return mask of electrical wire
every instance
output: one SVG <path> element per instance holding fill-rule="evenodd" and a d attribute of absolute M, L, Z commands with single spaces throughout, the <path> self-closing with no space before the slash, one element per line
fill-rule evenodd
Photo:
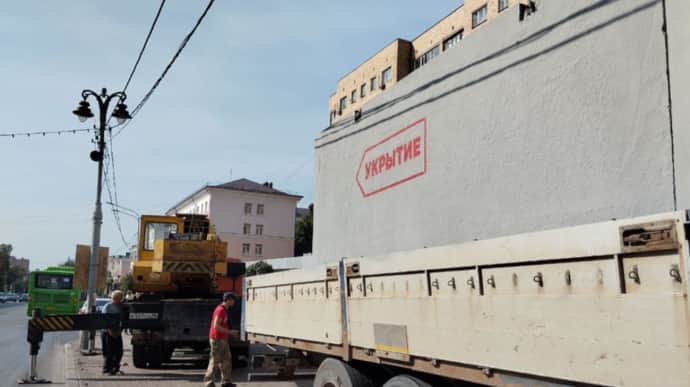
<path fill-rule="evenodd" d="M 149 31 L 141 48 L 137 58 L 133 67 L 130 73 L 123 89 L 125 93 L 135 73 L 143 55 L 152 34 L 154 30 L 162 10 L 165 4 L 166 0 L 161 0 L 161 3 L 156 14 Z"/>
<path fill-rule="evenodd" d="M 117 186 L 116 177 L 115 158 L 114 156 L 112 136 L 112 130 L 108 130 L 108 139 L 109 145 L 107 149 L 109 150 L 110 169 L 112 177 L 113 193 L 113 197 L 115 205 L 119 207 L 119 202 Z M 119 213 L 117 213 L 116 217 L 118 224 L 118 228 L 121 229 Z M 112 209 L 115 211 L 115 208 Z"/>
<path fill-rule="evenodd" d="M 212 5 L 214 4 L 215 0 L 210 0 L 203 12 L 197 20 L 194 26 L 182 41 L 176 52 L 161 74 L 141 100 L 131 112 L 132 119 L 131 119 L 124 125 L 119 128 L 119 130 L 112 137 L 116 137 L 124 130 L 143 107 L 160 84 L 167 74 L 195 32 L 206 16 Z"/>
<path fill-rule="evenodd" d="M 113 203 L 113 191 L 111 188 L 109 176 L 110 169 L 109 166 L 109 159 L 111 162 L 108 151 L 106 152 L 104 161 L 103 166 L 104 166 L 103 171 L 104 172 L 103 176 L 106 189 L 110 202 Z M 124 246 L 128 247 L 128 243 L 125 237 L 123 232 L 119 215 L 117 211 L 113 211 L 113 215 L 116 223 L 117 228 Z M 115 208 L 114 207 L 111 203 L 111 208 Z"/>
<path fill-rule="evenodd" d="M 123 233 L 120 216 L 115 161 L 112 137 L 112 127 L 108 131 L 109 140 L 108 149 L 109 157 L 105 160 L 107 165 L 108 158 L 110 163 L 110 168 L 105 170 L 105 180 L 111 207 L 118 231 L 125 247 L 130 248 Z M 130 72 L 122 92 L 126 92 L 129 86 L 141 60 L 166 2 L 166 0 L 162 0 L 156 14 L 135 62 Z M 108 180 L 108 169 L 112 175 L 112 179 Z M 110 115 L 107 125 L 113 117 Z M 110 181 L 112 181 L 112 191 L 110 187 Z"/>
<path fill-rule="evenodd" d="M 8 137 L 13 138 L 27 136 L 25 137 L 38 136 L 54 135 L 69 134 L 84 133 L 93 132 L 97 132 L 97 129 L 89 128 L 83 128 L 81 129 L 55 130 L 36 131 L 16 132 L 4 133 L 0 133 L 0 137 Z"/>

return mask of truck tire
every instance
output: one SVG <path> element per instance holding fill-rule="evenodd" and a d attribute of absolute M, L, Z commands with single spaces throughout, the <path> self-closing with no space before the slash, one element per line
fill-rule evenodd
<path fill-rule="evenodd" d="M 132 357 L 133 363 L 136 368 L 146 368 L 148 361 L 148 354 L 145 346 L 141 345 L 132 345 Z"/>
<path fill-rule="evenodd" d="M 432 387 L 432 385 L 425 382 L 417 378 L 407 375 L 399 375 L 392 378 L 385 383 L 383 387 Z"/>
<path fill-rule="evenodd" d="M 313 387 L 374 387 L 373 383 L 369 378 L 348 364 L 333 358 L 326 358 L 320 365 L 318 369 L 314 380 Z"/>
<path fill-rule="evenodd" d="M 148 358 L 149 368 L 160 368 L 163 362 L 164 355 L 162 347 L 148 347 Z"/>
<path fill-rule="evenodd" d="M 132 359 L 133 363 L 136 368 L 160 368 L 163 362 L 163 355 L 161 347 L 154 347 L 142 345 L 133 345 L 132 350 Z"/>

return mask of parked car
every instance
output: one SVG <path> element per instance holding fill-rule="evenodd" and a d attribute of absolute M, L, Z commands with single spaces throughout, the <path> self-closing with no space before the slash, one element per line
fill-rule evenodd
<path fill-rule="evenodd" d="M 23 293 L 19 295 L 19 301 L 22 302 L 27 302 L 28 300 L 28 293 Z"/>
<path fill-rule="evenodd" d="M 13 302 L 20 302 L 20 296 L 15 293 L 7 292 L 9 293 L 0 292 L 0 303 Z"/>
<path fill-rule="evenodd" d="M 101 313 L 103 308 L 110 300 L 109 298 L 96 298 L 95 302 L 96 310 L 97 313 Z M 86 314 L 88 309 L 87 301 L 84 301 L 84 302 L 80 309 L 79 310 L 79 314 Z"/>

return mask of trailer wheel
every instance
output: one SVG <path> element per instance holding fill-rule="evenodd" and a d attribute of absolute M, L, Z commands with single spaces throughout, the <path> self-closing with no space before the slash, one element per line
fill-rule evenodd
<path fill-rule="evenodd" d="M 392 378 L 385 383 L 383 387 L 432 387 L 432 385 L 414 377 L 407 375 L 399 375 Z"/>
<path fill-rule="evenodd" d="M 336 359 L 330 358 L 326 358 L 320 365 L 318 369 L 314 380 L 313 387 L 373 387 L 372 381 L 363 374 L 348 364 Z"/>

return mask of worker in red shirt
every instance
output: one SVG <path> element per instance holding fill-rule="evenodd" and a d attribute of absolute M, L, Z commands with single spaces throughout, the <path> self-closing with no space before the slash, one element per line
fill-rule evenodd
<path fill-rule="evenodd" d="M 229 340 L 230 336 L 236 336 L 238 332 L 229 328 L 230 322 L 228 316 L 228 312 L 235 302 L 233 293 L 228 292 L 223 294 L 222 303 L 213 311 L 209 334 L 210 346 L 210 353 L 209 364 L 203 380 L 206 387 L 214 387 L 214 376 L 216 369 L 219 369 L 221 374 L 221 387 L 233 387 L 236 385 L 231 382 L 232 360 L 229 345 Z"/>

